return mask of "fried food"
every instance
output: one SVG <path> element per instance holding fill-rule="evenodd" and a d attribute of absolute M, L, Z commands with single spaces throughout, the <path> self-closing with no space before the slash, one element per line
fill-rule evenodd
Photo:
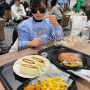
<path fill-rule="evenodd" d="M 34 85 L 31 84 L 27 86 L 23 89 L 26 90 L 35 90 L 35 89 Z"/>
<path fill-rule="evenodd" d="M 40 87 L 41 87 L 40 83 L 35 83 L 37 84 L 32 85 L 34 84 L 30 84 L 23 89 L 25 90 L 41 90 Z"/>
<path fill-rule="evenodd" d="M 51 78 L 47 78 L 43 80 L 40 81 L 42 82 L 39 82 L 33 85 L 31 84 L 24 88 L 24 90 L 66 90 L 66 89 L 68 85 L 69 84 L 65 83 L 63 79 L 60 79 L 60 77 L 55 77 Z M 34 89 L 32 88 L 34 85 Z M 30 88 L 27 88 L 28 87 Z"/>
<path fill-rule="evenodd" d="M 44 16 L 43 15 L 42 20 L 46 18 L 46 16 Z"/>

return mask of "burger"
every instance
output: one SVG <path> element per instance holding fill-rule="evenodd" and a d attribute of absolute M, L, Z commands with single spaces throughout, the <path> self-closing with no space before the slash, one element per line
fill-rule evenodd
<path fill-rule="evenodd" d="M 83 65 L 82 62 L 81 58 L 76 54 L 74 53 L 60 53 L 62 54 L 58 54 L 58 58 L 59 62 L 63 64 L 64 66 L 73 67 L 79 67 Z"/>

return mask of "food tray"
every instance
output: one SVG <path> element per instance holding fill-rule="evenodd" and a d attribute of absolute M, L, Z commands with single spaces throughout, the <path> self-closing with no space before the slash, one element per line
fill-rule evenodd
<path fill-rule="evenodd" d="M 11 62 L 1 66 L 0 69 L 0 79 L 6 90 L 17 90 L 18 86 L 19 86 L 23 83 L 29 79 L 23 78 L 22 78 L 16 75 L 13 71 L 13 65 L 15 61 L 14 61 L 12 62 Z"/>
<path fill-rule="evenodd" d="M 61 69 L 58 69 L 55 65 L 51 64 L 51 67 L 48 71 L 48 72 L 43 75 L 42 75 L 35 79 L 26 81 L 26 82 L 21 85 L 20 86 L 17 90 L 24 90 L 24 87 L 28 86 L 30 84 L 34 84 L 43 79 L 50 77 L 50 78 L 54 77 L 58 77 L 57 76 L 66 81 L 64 82 L 67 82 L 68 86 L 66 90 L 74 90 L 75 86 L 76 88 L 76 83 L 74 78 L 69 74 Z"/>
<path fill-rule="evenodd" d="M 3 64 L 0 68 L 0 79 L 6 90 L 18 90 L 16 89 L 21 90 L 17 88 L 20 87 L 18 86 L 24 85 L 24 86 L 29 82 L 36 78 L 37 78 L 37 77 L 30 79 L 23 78 L 19 76 L 16 75 L 13 71 L 13 64 L 14 64 L 16 60 L 14 61 L 13 61 L 4 65 Z M 69 78 L 73 80 L 73 81 L 70 87 L 69 86 L 70 90 L 74 88 L 76 85 L 76 83 L 73 77 L 69 74 L 70 76 Z M 68 74 L 67 72 L 64 73 Z M 61 69 L 60 68 L 60 70 L 61 70 Z M 24 84 L 23 85 L 23 83 L 24 83 Z"/>
<path fill-rule="evenodd" d="M 62 46 L 58 46 L 52 45 L 54 46 L 49 47 L 38 52 L 39 55 L 42 55 L 43 51 L 44 52 L 48 54 L 47 58 L 54 64 L 59 67 L 65 70 L 70 69 L 83 69 L 81 68 L 86 69 L 90 69 L 90 56 L 80 52 L 73 49 L 67 48 L 69 47 Z M 63 52 L 71 52 L 76 54 L 79 55 L 82 61 L 83 65 L 82 67 L 74 67 L 76 68 L 67 67 L 61 64 L 60 63 L 57 59 L 58 54 Z"/>

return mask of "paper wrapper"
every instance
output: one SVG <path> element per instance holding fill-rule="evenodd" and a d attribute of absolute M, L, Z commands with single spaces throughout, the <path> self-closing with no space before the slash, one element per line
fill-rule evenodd
<path fill-rule="evenodd" d="M 50 69 L 44 74 L 40 76 L 36 79 L 30 82 L 30 84 L 34 84 L 42 80 L 42 79 L 46 79 L 46 78 L 50 77 L 54 78 L 52 77 L 57 77 L 57 76 L 61 78 L 59 79 L 64 79 L 64 82 L 68 84 L 68 87 L 67 88 L 72 84 L 73 80 L 69 78 L 70 76 L 70 74 L 68 74 L 65 72 L 57 68 L 55 65 L 51 64 Z M 67 89 L 66 88 L 66 90 L 67 90 Z"/>
<path fill-rule="evenodd" d="M 72 70 L 67 70 L 70 72 L 71 72 L 77 76 L 78 76 L 88 81 L 89 83 L 90 81 L 90 70 L 81 69 L 79 70 L 74 70 L 76 71 Z"/>

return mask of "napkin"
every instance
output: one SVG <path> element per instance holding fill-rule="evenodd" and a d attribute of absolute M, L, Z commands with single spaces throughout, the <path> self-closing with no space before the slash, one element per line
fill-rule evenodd
<path fill-rule="evenodd" d="M 89 83 L 90 81 L 90 70 L 82 69 L 78 69 L 80 70 L 66 70 L 70 72 L 71 72 L 76 75 L 88 81 Z"/>

